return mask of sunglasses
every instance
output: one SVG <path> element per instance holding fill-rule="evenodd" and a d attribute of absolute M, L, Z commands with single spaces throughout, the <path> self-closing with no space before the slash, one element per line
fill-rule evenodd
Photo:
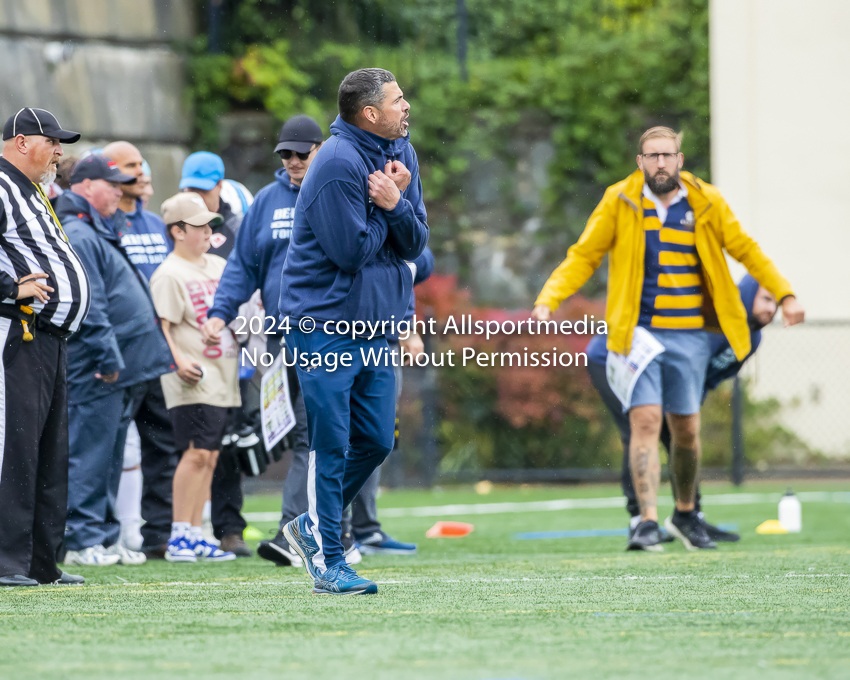
<path fill-rule="evenodd" d="M 307 161 L 312 151 L 305 153 L 295 152 L 291 150 L 282 150 L 278 153 L 283 160 L 287 160 L 291 159 L 294 153 L 301 161 Z"/>

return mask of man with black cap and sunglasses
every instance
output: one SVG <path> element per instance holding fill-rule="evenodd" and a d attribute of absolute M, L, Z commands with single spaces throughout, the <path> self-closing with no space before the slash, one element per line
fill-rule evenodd
<path fill-rule="evenodd" d="M 121 474 L 125 442 L 138 387 L 174 369 L 172 356 L 161 330 L 147 281 L 125 251 L 113 220 L 123 194 L 121 186 L 137 181 L 136 176 L 122 173 L 114 161 L 94 153 L 78 162 L 70 178 L 70 190 L 58 198 L 57 209 L 70 239 L 88 272 L 93 301 L 87 318 L 68 346 L 69 415 L 70 419 L 70 461 L 65 564 L 104 566 L 117 563 L 142 564 L 146 555 L 126 548 L 119 542 L 120 528 L 115 505 Z"/>
<path fill-rule="evenodd" d="M 85 268 L 67 238 L 41 186 L 55 180 L 57 164 L 63 153 L 61 144 L 78 142 L 81 134 L 64 130 L 50 111 L 23 107 L 6 121 L 3 132 L 3 156 L 0 160 L 0 288 L 0 344 L 3 348 L 3 360 L 0 366 L 0 586 L 33 586 L 44 583 L 81 584 L 84 578 L 63 573 L 55 564 L 64 534 L 68 484 L 68 417 L 66 371 L 67 357 L 66 338 L 79 329 L 90 307 L 90 287 Z"/>
<path fill-rule="evenodd" d="M 278 307 L 281 275 L 289 244 L 295 207 L 301 184 L 323 139 L 321 128 L 314 120 L 304 115 L 292 117 L 283 125 L 275 151 L 281 156 L 283 166 L 275 174 L 275 181 L 263 188 L 256 196 L 244 218 L 217 290 L 214 302 L 202 331 L 205 342 L 210 345 L 219 345 L 221 330 L 238 316 L 240 305 L 248 301 L 257 289 L 261 289 L 264 314 L 279 320 Z M 307 454 L 306 415 L 298 387 L 297 377 L 293 368 L 288 377 L 297 420 L 293 434 L 295 445 L 293 462 L 284 487 L 284 517 L 291 514 L 287 521 L 305 510 L 307 502 L 306 474 Z M 300 560 L 284 540 L 279 545 L 269 548 L 264 541 L 259 548 L 260 555 L 282 564 L 300 564 Z M 268 351 L 276 356 L 281 350 L 279 333 L 266 335 Z M 293 509 L 287 514 L 287 506 Z"/>

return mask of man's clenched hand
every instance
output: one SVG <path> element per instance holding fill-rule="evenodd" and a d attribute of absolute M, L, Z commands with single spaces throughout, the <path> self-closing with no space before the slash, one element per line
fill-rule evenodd
<path fill-rule="evenodd" d="M 202 341 L 207 345 L 212 346 L 220 344 L 221 339 L 220 335 L 225 325 L 224 319 L 213 317 L 207 320 L 201 328 Z"/>
<path fill-rule="evenodd" d="M 385 210 L 393 210 L 402 196 L 395 182 L 383 172 L 379 170 L 369 175 L 368 179 L 369 185 L 369 195 L 377 206 Z"/>
<path fill-rule="evenodd" d="M 783 321 L 784 327 L 792 326 L 803 322 L 805 317 L 805 311 L 801 304 L 792 296 L 788 296 L 783 299 L 782 303 Z"/>
<path fill-rule="evenodd" d="M 409 186 L 412 177 L 410 172 L 402 162 L 398 161 L 387 162 L 384 172 L 396 185 L 400 192 L 403 192 Z"/>
<path fill-rule="evenodd" d="M 532 312 L 531 316 L 535 319 L 541 321 L 546 321 L 550 319 L 551 313 L 551 309 L 546 305 L 541 304 L 535 306 Z"/>

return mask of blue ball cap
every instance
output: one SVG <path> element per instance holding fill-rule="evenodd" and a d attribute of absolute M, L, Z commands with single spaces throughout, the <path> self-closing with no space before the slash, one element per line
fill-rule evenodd
<path fill-rule="evenodd" d="M 210 152 L 201 151 L 193 153 L 187 157 L 183 165 L 179 189 L 194 188 L 206 191 L 213 189 L 217 183 L 224 178 L 224 163 L 219 156 Z"/>

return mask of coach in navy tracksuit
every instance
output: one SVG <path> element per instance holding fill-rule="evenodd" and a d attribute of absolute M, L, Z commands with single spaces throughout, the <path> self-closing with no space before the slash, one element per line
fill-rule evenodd
<path fill-rule="evenodd" d="M 720 333 L 712 333 L 710 340 L 711 353 L 704 386 L 703 398 L 725 380 L 737 375 L 745 363 L 756 351 L 761 341 L 761 329 L 773 320 L 777 307 L 776 302 L 772 295 L 748 274 L 743 277 L 738 286 L 742 301 L 747 311 L 751 338 L 751 350 L 743 360 L 738 360 L 725 336 Z M 606 371 L 607 350 L 605 345 L 606 335 L 596 335 L 585 349 L 588 359 L 588 370 L 593 384 L 614 418 L 620 432 L 624 448 L 621 485 L 627 500 L 627 510 L 633 519 L 640 516 L 629 464 L 630 425 L 627 415 L 623 413 L 622 406 L 607 382 Z M 711 539 L 715 541 L 737 541 L 739 536 L 721 530 L 705 521 L 701 508 L 699 488 L 696 497 L 695 508 Z M 665 421 L 662 429 L 661 440 L 669 452 L 670 448 L 670 433 Z"/>
<path fill-rule="evenodd" d="M 308 485 L 309 510 L 285 526 L 284 534 L 303 559 L 314 581 L 314 592 L 339 594 L 378 592 L 375 584 L 359 577 L 345 564 L 340 535 L 341 513 L 393 447 L 395 410 L 395 379 L 392 366 L 364 361 L 361 352 L 389 352 L 385 335 L 370 338 L 332 333 L 336 322 L 387 322 L 404 319 L 411 296 L 414 276 L 407 264 L 423 252 L 429 235 L 416 156 L 407 136 L 409 106 L 392 74 L 382 69 L 361 69 L 346 76 L 339 89 L 339 116 L 331 127 L 332 136 L 320 149 L 302 186 L 281 285 L 280 309 L 292 325 L 286 341 L 300 354 L 320 359 L 322 366 L 304 368 L 299 361 L 297 372 L 306 407 L 310 442 Z M 349 353 L 352 364 L 331 370 L 327 364 Z"/>

